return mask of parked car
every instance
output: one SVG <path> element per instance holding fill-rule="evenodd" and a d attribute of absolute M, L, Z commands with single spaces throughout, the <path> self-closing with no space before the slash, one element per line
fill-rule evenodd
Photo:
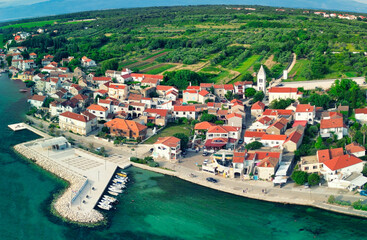
<path fill-rule="evenodd" d="M 150 151 L 151 154 L 154 150 L 154 148 L 152 148 L 148 151 Z"/>
<path fill-rule="evenodd" d="M 208 156 L 209 154 L 209 152 L 205 151 L 202 153 L 202 156 Z"/>
<path fill-rule="evenodd" d="M 209 178 L 206 178 L 206 180 L 213 183 L 217 183 L 218 181 L 218 180 L 211 177 L 207 177 Z"/>
<path fill-rule="evenodd" d="M 243 140 L 241 138 L 238 142 L 238 144 L 243 144 Z"/>
<path fill-rule="evenodd" d="M 365 196 L 367 196 L 367 191 L 365 190 L 364 190 L 360 192 L 360 195 Z"/>

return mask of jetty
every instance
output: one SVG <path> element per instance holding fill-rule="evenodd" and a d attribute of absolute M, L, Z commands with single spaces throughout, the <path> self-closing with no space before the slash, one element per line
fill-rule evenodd
<path fill-rule="evenodd" d="M 9 125 L 7 126 L 14 131 L 28 130 L 31 131 L 44 138 L 49 138 L 50 136 L 48 134 L 41 131 L 31 126 L 30 125 L 23 122 L 22 123 L 18 123 Z"/>
<path fill-rule="evenodd" d="M 103 216 L 95 207 L 115 173 L 118 167 L 115 163 L 108 161 L 108 159 L 81 149 L 71 147 L 70 143 L 63 137 L 57 137 L 55 138 L 50 137 L 19 144 L 14 147 L 17 152 L 30 159 L 40 166 L 70 183 L 69 187 L 53 204 L 56 211 L 63 217 L 72 221 L 84 223 L 95 223 L 103 220 Z M 125 168 L 131 165 L 127 161 L 126 164 L 119 164 L 120 167 Z"/>

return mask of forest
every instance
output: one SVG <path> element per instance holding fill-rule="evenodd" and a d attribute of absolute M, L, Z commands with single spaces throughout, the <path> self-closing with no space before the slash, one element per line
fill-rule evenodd
<path fill-rule="evenodd" d="M 188 70 L 195 71 L 207 81 L 222 83 L 231 83 L 241 80 L 256 80 L 252 77 L 262 63 L 266 67 L 268 80 L 279 77 L 290 61 L 292 53 L 297 54 L 297 61 L 289 76 L 288 81 L 352 77 L 365 75 L 367 71 L 367 63 L 365 53 L 367 49 L 367 23 L 363 20 L 343 20 L 335 18 L 324 18 L 302 9 L 287 9 L 283 12 L 278 12 L 275 8 L 269 7 L 255 6 L 256 11 L 239 10 L 233 9 L 234 6 L 188 6 L 184 7 L 163 7 L 107 10 L 86 12 L 24 20 L 0 24 L 0 36 L 3 41 L 13 38 L 13 34 L 20 31 L 35 33 L 39 27 L 48 30 L 43 34 L 39 34 L 21 43 L 14 43 L 10 46 L 22 45 L 28 47 L 28 53 L 35 51 L 38 55 L 38 63 L 46 53 L 54 55 L 56 61 L 68 56 L 79 58 L 86 56 L 98 62 L 97 74 L 102 75 L 108 66 L 118 69 L 127 67 L 136 72 L 161 74 L 167 71 Z M 112 59 L 114 64 L 110 64 Z"/>

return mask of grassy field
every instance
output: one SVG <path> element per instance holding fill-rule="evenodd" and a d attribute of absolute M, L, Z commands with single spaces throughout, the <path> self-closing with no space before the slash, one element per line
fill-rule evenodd
<path fill-rule="evenodd" d="M 4 39 L 3 34 L 0 34 L 0 48 L 3 48 L 4 44 Z"/>
<path fill-rule="evenodd" d="M 203 72 L 220 72 L 221 70 L 221 69 L 211 66 L 207 67 L 204 68 L 200 70 Z"/>
<path fill-rule="evenodd" d="M 154 144 L 157 140 L 159 137 L 163 137 L 172 136 L 176 133 L 183 133 L 187 135 L 188 136 L 190 136 L 191 132 L 191 128 L 187 125 L 185 124 L 181 124 L 169 123 L 166 127 L 157 134 L 148 139 L 145 143 L 146 144 Z"/>
<path fill-rule="evenodd" d="M 241 64 L 236 68 L 233 70 L 240 72 L 242 74 L 246 73 L 251 66 L 257 62 L 261 60 L 262 56 L 260 55 L 254 55 L 248 58 Z"/>
<path fill-rule="evenodd" d="M 222 80 L 225 80 L 230 78 L 233 77 L 233 73 L 232 75 L 229 71 L 221 71 L 217 76 L 211 79 L 212 80 L 216 83 L 221 83 Z"/>
<path fill-rule="evenodd" d="M 89 20 L 77 21 L 65 22 L 61 23 L 64 24 L 75 24 L 79 23 L 88 22 L 95 21 L 95 19 L 91 20 L 93 19 Z"/>
<path fill-rule="evenodd" d="M 120 63 L 122 64 L 118 66 L 122 67 L 125 67 L 129 65 L 137 63 L 139 61 L 133 60 L 129 60 L 131 61 L 127 61 Z"/>
<path fill-rule="evenodd" d="M 302 81 L 306 80 L 305 78 L 301 76 L 303 71 L 309 67 L 309 60 L 305 59 L 300 59 L 299 61 L 298 59 L 295 65 L 289 74 L 289 78 L 292 78 L 293 76 L 293 80 L 298 81 Z"/>
<path fill-rule="evenodd" d="M 1 27 L 2 28 L 9 28 L 13 27 L 13 28 L 17 27 L 30 28 L 38 27 L 42 27 L 46 25 L 53 25 L 55 21 L 56 22 L 59 20 L 48 20 L 46 21 L 40 21 L 24 23 L 14 24 Z"/>
<path fill-rule="evenodd" d="M 161 54 L 165 52 L 168 52 L 170 50 L 162 50 L 164 51 L 160 51 L 156 53 L 150 55 L 142 59 L 144 61 L 156 56 Z"/>
<path fill-rule="evenodd" d="M 152 69 L 146 72 L 148 74 L 158 74 L 163 72 L 175 66 L 176 65 L 170 64 L 165 64 L 165 65 Z"/>

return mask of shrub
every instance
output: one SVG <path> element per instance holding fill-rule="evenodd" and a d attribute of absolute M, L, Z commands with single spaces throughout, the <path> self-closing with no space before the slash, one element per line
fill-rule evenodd
<path fill-rule="evenodd" d="M 295 183 L 299 185 L 303 185 L 307 182 L 308 178 L 308 174 L 306 172 L 300 171 L 294 171 L 291 176 L 292 180 L 296 182 Z"/>

